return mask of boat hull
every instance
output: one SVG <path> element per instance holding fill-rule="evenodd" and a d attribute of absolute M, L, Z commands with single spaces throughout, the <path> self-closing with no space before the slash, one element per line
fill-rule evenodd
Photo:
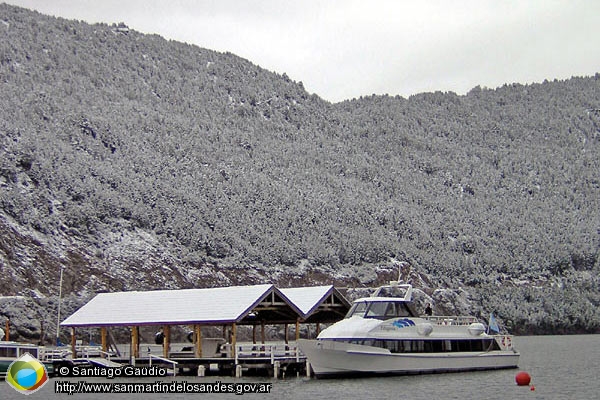
<path fill-rule="evenodd" d="M 0 381 L 6 379 L 6 374 L 7 376 L 8 369 L 10 366 L 15 360 L 14 359 L 12 360 L 0 360 Z M 42 362 L 45 368 L 48 375 L 50 376 L 54 376 L 55 371 L 55 367 L 53 363 L 49 362 Z"/>
<path fill-rule="evenodd" d="M 390 353 L 387 349 L 326 340 L 300 340 L 298 344 L 302 352 L 306 355 L 316 377 L 324 377 L 342 375 L 380 375 L 391 374 L 398 375 L 451 372 L 517 368 L 520 353 L 512 350 L 497 350 L 486 352 L 418 353 Z"/>
<path fill-rule="evenodd" d="M 0 380 L 3 379 L 5 379 L 7 372 L 8 368 L 12 362 L 13 360 L 8 360 L 0 359 Z"/>

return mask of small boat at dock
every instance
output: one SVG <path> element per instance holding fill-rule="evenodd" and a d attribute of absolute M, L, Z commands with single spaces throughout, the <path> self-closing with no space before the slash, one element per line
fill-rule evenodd
<path fill-rule="evenodd" d="M 53 364 L 43 361 L 42 349 L 38 346 L 33 344 L 10 341 L 0 341 L 0 379 L 5 379 L 8 369 L 13 362 L 28 353 L 31 356 L 40 360 L 45 367 L 48 374 L 52 375 L 54 371 Z"/>

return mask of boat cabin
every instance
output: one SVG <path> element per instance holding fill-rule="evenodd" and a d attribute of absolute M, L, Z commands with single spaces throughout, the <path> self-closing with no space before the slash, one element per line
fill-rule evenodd
<path fill-rule="evenodd" d="M 395 300 L 380 298 L 368 298 L 355 301 L 345 318 L 349 318 L 354 316 L 358 316 L 364 318 L 369 318 L 383 320 L 400 317 L 418 317 L 412 305 L 401 300 Z"/>
<path fill-rule="evenodd" d="M 377 289 L 371 297 L 356 300 L 347 314 L 345 318 L 349 318 L 355 316 L 383 320 L 400 317 L 419 317 L 412 303 L 412 286 L 408 284 L 399 284 L 395 282 L 390 282 L 390 285 L 383 286 Z"/>
<path fill-rule="evenodd" d="M 38 347 L 34 345 L 14 342 L 0 342 L 0 358 L 16 359 L 27 353 L 34 357 L 38 358 Z"/>

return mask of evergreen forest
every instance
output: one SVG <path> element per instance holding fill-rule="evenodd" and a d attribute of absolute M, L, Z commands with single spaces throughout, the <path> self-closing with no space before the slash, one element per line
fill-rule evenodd
<path fill-rule="evenodd" d="M 0 296 L 24 296 L 49 310 L 55 309 L 60 269 L 65 271 L 63 293 L 75 307 L 97 292 L 221 286 L 272 282 L 282 286 L 329 284 L 349 288 L 373 286 L 397 277 L 398 270 L 443 312 L 461 311 L 462 298 L 468 311 L 484 317 L 494 310 L 504 325 L 516 333 L 600 333 L 600 74 L 528 84 L 511 83 L 497 88 L 475 87 L 463 96 L 450 92 L 423 93 L 409 97 L 370 95 L 337 103 L 327 102 L 284 74 L 272 72 L 230 53 L 222 53 L 130 30 L 125 24 L 91 24 L 48 16 L 0 3 Z"/>

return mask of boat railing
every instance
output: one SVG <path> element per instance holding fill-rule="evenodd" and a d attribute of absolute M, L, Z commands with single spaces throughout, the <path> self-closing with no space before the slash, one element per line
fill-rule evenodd
<path fill-rule="evenodd" d="M 478 322 L 478 318 L 471 316 L 425 316 L 426 319 L 438 325 L 449 325 L 460 326 L 469 325 Z"/>
<path fill-rule="evenodd" d="M 501 334 L 503 333 L 499 334 L 493 335 L 494 338 L 502 350 L 513 350 L 514 352 L 513 344 L 513 340 L 514 336 L 510 334 Z"/>

